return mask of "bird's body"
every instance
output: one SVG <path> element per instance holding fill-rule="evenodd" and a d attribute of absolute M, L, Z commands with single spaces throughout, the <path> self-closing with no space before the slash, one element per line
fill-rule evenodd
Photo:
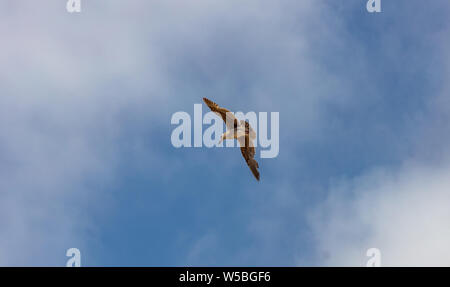
<path fill-rule="evenodd" d="M 253 141 L 256 137 L 256 133 L 254 131 L 247 122 L 243 121 L 240 121 L 239 125 L 228 130 L 222 135 L 219 143 L 224 140 L 227 139 L 237 139 L 244 138 L 249 135 L 250 141 L 249 145 L 253 145 Z"/>
<path fill-rule="evenodd" d="M 226 139 L 237 139 L 240 145 L 241 153 L 250 169 L 257 180 L 259 181 L 260 175 L 258 170 L 259 166 L 255 159 L 254 160 L 255 150 L 253 140 L 256 139 L 256 134 L 247 121 L 238 121 L 230 111 L 226 109 L 219 106 L 215 103 L 206 98 L 202 98 L 206 104 L 211 110 L 218 115 L 224 120 L 227 127 L 227 131 L 222 135 L 219 143 Z"/>

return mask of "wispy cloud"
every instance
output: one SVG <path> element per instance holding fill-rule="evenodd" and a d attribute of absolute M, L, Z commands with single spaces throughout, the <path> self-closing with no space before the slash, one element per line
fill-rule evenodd
<path fill-rule="evenodd" d="M 410 162 L 398 170 L 386 168 L 378 169 L 356 178 L 335 184 L 326 202 L 316 209 L 311 218 L 311 222 L 317 242 L 318 261 L 320 265 L 343 266 L 365 266 L 368 259 L 366 255 L 367 249 L 374 247 L 381 251 L 383 266 L 450 266 L 450 249 L 447 243 L 450 239 L 450 229 L 448 225 L 450 214 L 448 207 L 450 203 L 450 170 L 449 166 L 435 167 L 424 167 Z M 300 260 L 299 264 L 308 264 Z"/>
<path fill-rule="evenodd" d="M 0 33 L 5 40 L 0 47 L 0 87 L 0 265 L 64 265 L 66 248 L 78 247 L 89 264 L 148 265 L 188 263 L 219 265 L 288 265 L 313 262 L 315 249 L 320 255 L 315 264 L 349 264 L 360 259 L 357 248 L 379 241 L 386 263 L 399 264 L 406 249 L 395 252 L 399 237 L 393 226 L 386 226 L 384 217 L 392 215 L 397 226 L 417 221 L 425 228 L 424 219 L 435 221 L 428 231 L 435 235 L 447 215 L 441 208 L 447 199 L 443 190 L 447 187 L 445 158 L 448 144 L 448 90 L 441 83 L 448 73 L 447 21 L 442 21 L 440 5 L 405 2 L 410 5 L 386 3 L 382 15 L 367 15 L 360 0 L 338 5 L 327 1 L 130 1 L 84 1 L 82 14 L 68 14 L 61 0 L 47 1 L 3 1 L 0 5 Z M 204 95 L 233 110 L 280 111 L 280 156 L 261 163 L 262 181 L 258 186 L 247 182 L 233 151 L 174 150 L 170 144 L 170 117 L 173 112 L 191 109 Z M 402 206 L 411 199 L 418 209 L 429 208 L 438 198 L 437 208 L 422 219 L 413 214 L 410 218 L 394 208 L 390 201 Z M 384 213 L 382 218 L 375 210 L 367 215 L 363 210 L 373 202 Z M 334 247 L 347 246 L 350 255 L 332 253 Z M 348 210 L 363 218 L 346 224 Z M 316 211 L 311 230 L 306 215 L 311 209 Z M 355 226 L 353 236 L 342 235 L 348 226 Z M 334 184 L 334 178 L 346 178 L 341 184 Z M 417 162 L 412 167 L 406 163 L 411 157 Z M 370 172 L 374 166 L 381 166 L 381 172 Z M 434 196 L 424 198 L 423 188 Z M 406 234 L 417 236 L 414 228 Z"/>

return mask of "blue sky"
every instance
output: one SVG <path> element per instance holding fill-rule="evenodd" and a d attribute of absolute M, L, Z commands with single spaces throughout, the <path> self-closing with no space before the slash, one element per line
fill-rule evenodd
<path fill-rule="evenodd" d="M 64 1 L 5 1 L 0 2 L 0 34 L 4 40 L 0 48 L 0 87 L 0 265 L 65 266 L 67 248 L 80 248 L 83 266 L 284 266 L 365 265 L 367 248 L 380 248 L 384 265 L 449 265 L 450 215 L 446 208 L 450 202 L 449 124 L 450 8 L 448 1 L 382 1 L 382 13 L 368 14 L 365 0 L 337 1 L 206 1 L 82 1 L 82 13 L 67 14 Z M 193 115 L 193 107 L 205 96 L 232 110 L 280 112 L 280 154 L 275 159 L 260 159 L 261 182 L 255 181 L 237 149 L 175 148 L 170 143 L 172 113 L 182 110 Z"/>

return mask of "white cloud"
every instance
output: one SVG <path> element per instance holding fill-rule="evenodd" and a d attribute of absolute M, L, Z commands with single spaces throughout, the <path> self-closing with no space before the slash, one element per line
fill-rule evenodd
<path fill-rule="evenodd" d="M 97 186 L 106 186 L 113 181 L 117 156 L 117 139 L 124 129 L 138 129 L 152 121 L 168 127 L 171 113 L 199 101 L 204 96 L 212 96 L 218 103 L 233 102 L 236 107 L 280 111 L 285 130 L 285 141 L 293 144 L 281 147 L 285 154 L 298 143 L 320 134 L 321 116 L 324 103 L 346 104 L 349 97 L 370 81 L 364 54 L 348 34 L 337 15 L 322 1 L 201 1 L 134 1 L 127 3 L 121 0 L 83 1 L 83 13 L 78 15 L 66 13 L 64 0 L 48 1 L 7 1 L 0 3 L 0 34 L 4 40 L 0 48 L 0 82 L 2 89 L 0 107 L 0 265 L 64 265 L 65 250 L 70 247 L 80 247 L 83 257 L 84 247 L 71 244 L 93 244 L 95 223 L 89 211 L 98 203 L 94 210 L 103 209 L 109 196 Z M 279 223 L 285 220 L 274 210 L 275 221 L 258 215 L 254 229 L 258 235 L 268 229 L 267 237 L 259 241 L 268 248 L 284 236 L 271 230 L 281 230 Z M 203 244 L 214 248 L 220 236 L 207 235 L 194 244 L 190 258 L 199 262 L 206 253 L 198 251 Z M 275 194 L 282 211 L 288 201 L 291 210 L 297 210 L 295 189 Z M 168 159 L 139 141 L 136 148 L 154 162 L 162 162 Z M 339 71 L 328 71 L 321 49 L 334 52 L 330 57 L 338 68 L 346 66 L 345 76 Z M 285 162 L 277 161 L 279 171 L 296 178 L 297 169 L 285 170 Z M 133 125 L 127 123 L 127 117 L 134 117 Z M 181 160 L 176 160 L 177 166 L 182 167 Z"/>
<path fill-rule="evenodd" d="M 435 51 L 427 60 L 429 80 L 434 90 L 423 96 L 425 105 L 409 116 L 410 120 L 405 127 L 409 141 L 400 143 L 405 149 L 411 144 L 412 160 L 404 159 L 402 166 L 386 166 L 367 170 L 360 176 L 332 181 L 326 201 L 314 208 L 310 214 L 309 221 L 314 236 L 317 265 L 338 266 L 365 266 L 369 258 L 365 255 L 368 248 L 376 247 L 381 251 L 381 266 L 450 266 L 450 177 L 449 120 L 450 116 L 449 103 L 449 87 L 446 80 L 450 66 L 448 48 L 449 44 L 447 38 L 443 36 L 448 34 L 450 28 L 447 24 L 427 34 L 434 43 Z M 446 3 L 443 7 L 427 5 L 430 10 L 439 9 L 448 10 L 450 7 Z M 297 262 L 300 265 L 310 265 L 300 256 Z M 415 9 L 409 9 L 406 13 L 414 13 Z M 428 11 L 422 17 L 432 14 Z"/>
<path fill-rule="evenodd" d="M 307 57 L 313 48 L 307 47 L 308 37 L 332 37 L 321 14 L 321 6 L 315 1 L 288 1 L 281 4 L 270 1 L 194 1 L 136 1 L 129 3 L 117 0 L 84 2 L 81 14 L 68 14 L 63 3 L 56 1 L 30 2 L 7 1 L 0 4 L 0 24 L 0 33 L 5 40 L 0 47 L 2 95 L 0 99 L 0 218 L 0 265 L 64 265 L 65 249 L 72 247 L 84 248 L 72 244 L 92 243 L 95 227 L 90 212 L 97 203 L 104 205 L 107 192 L 100 190 L 113 181 L 117 158 L 118 138 L 123 130 L 141 128 L 151 121 L 169 127 L 170 113 L 199 101 L 204 96 L 237 100 L 248 94 L 244 102 L 254 107 L 274 108 L 270 93 L 291 99 L 290 111 L 295 104 L 304 107 L 303 117 L 313 119 L 319 100 L 326 97 L 337 81 Z M 292 97 L 300 78 L 311 89 L 324 75 L 332 87 L 322 88 L 319 96 L 306 93 Z M 166 161 L 150 146 L 140 147 L 155 162 Z M 310 129 L 310 125 L 303 124 L 303 129 Z M 134 126 L 127 122 L 132 117 Z M 291 86 L 285 93 L 282 89 Z"/>
<path fill-rule="evenodd" d="M 343 181 L 334 185 L 326 202 L 317 208 L 311 217 L 311 222 L 317 242 L 318 260 L 318 265 L 345 266 L 365 266 L 367 261 L 366 250 L 372 247 L 380 249 L 381 253 L 383 266 L 450 266 L 450 208 L 450 166 L 432 167 L 426 167 L 411 163 L 397 170 L 390 168 L 375 170 L 355 179 Z"/>

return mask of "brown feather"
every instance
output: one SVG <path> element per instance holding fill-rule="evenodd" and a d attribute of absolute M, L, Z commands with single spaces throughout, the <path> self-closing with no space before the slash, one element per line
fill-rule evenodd
<path fill-rule="evenodd" d="M 238 125 L 238 121 L 232 113 L 227 109 L 219 106 L 219 105 L 212 101 L 206 98 L 203 98 L 203 100 L 208 107 L 215 113 L 221 117 L 227 126 L 227 128 L 232 129 L 237 127 Z"/>
<path fill-rule="evenodd" d="M 260 180 L 260 175 L 258 170 L 259 166 L 258 162 L 254 159 L 255 152 L 255 148 L 254 147 L 249 145 L 249 138 L 247 134 L 245 137 L 245 142 L 243 142 L 242 138 L 239 138 L 241 153 L 250 169 L 253 174 L 258 181 Z"/>

